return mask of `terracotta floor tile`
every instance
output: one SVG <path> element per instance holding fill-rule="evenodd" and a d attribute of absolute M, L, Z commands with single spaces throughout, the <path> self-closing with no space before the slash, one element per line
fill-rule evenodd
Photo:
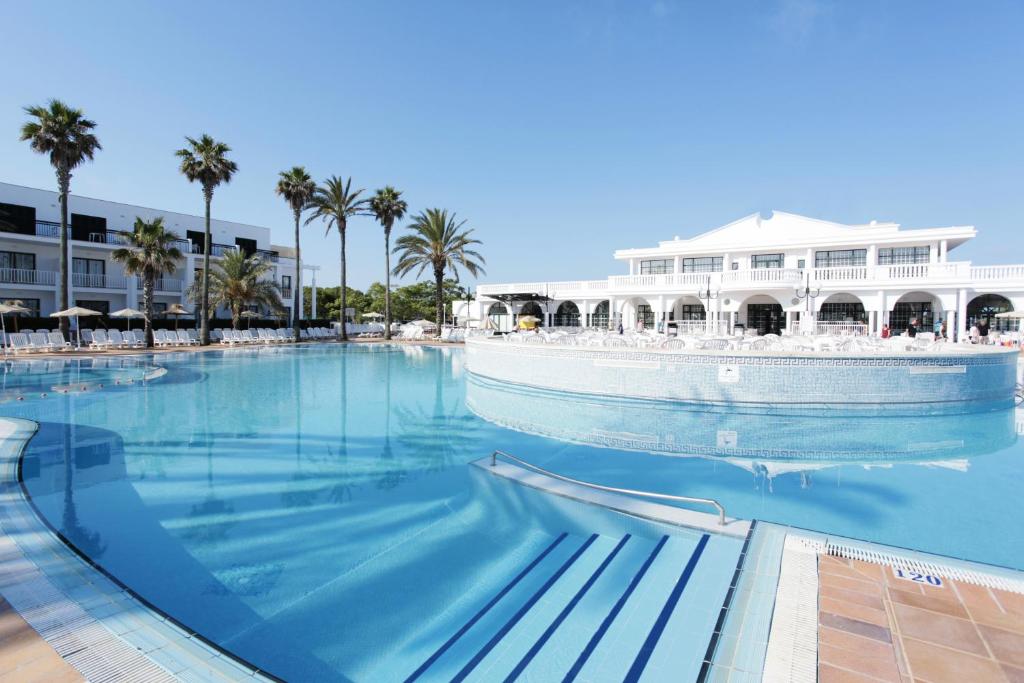
<path fill-rule="evenodd" d="M 890 626 L 887 613 L 880 609 L 875 609 L 854 603 L 829 597 L 822 595 L 819 600 L 819 610 L 873 624 L 884 627 Z"/>
<path fill-rule="evenodd" d="M 981 635 L 988 644 L 994 657 L 1002 663 L 1009 664 L 1016 667 L 1024 668 L 1024 635 L 982 625 L 978 625 Z"/>
<path fill-rule="evenodd" d="M 892 643 L 892 636 L 889 628 L 826 612 L 819 612 L 819 624 L 825 626 L 876 640 L 880 642 Z"/>
<path fill-rule="evenodd" d="M 823 626 L 819 626 L 819 644 L 825 644 L 859 653 L 866 657 L 877 657 L 894 656 L 894 650 L 892 644 L 861 636 L 842 630 Z"/>
<path fill-rule="evenodd" d="M 1003 611 L 995 601 L 988 588 L 984 587 L 957 581 L 950 581 L 949 583 L 953 584 L 965 604 L 969 608 L 979 608 L 988 610 Z"/>
<path fill-rule="evenodd" d="M 969 618 L 968 612 L 951 591 L 945 596 L 941 597 L 937 595 L 905 591 L 890 587 L 888 591 L 889 598 L 894 602 L 966 619 Z M 953 599 L 948 598 L 953 595 Z"/>
<path fill-rule="evenodd" d="M 909 638 L 906 638 L 904 644 L 914 679 L 932 683 L 1006 683 L 1005 675 L 997 663 L 991 660 L 973 656 Z"/>
<path fill-rule="evenodd" d="M 881 596 L 883 591 L 882 586 L 877 582 L 866 579 L 854 579 L 843 576 L 824 574 L 819 574 L 819 585 L 865 593 L 872 595 Z"/>
<path fill-rule="evenodd" d="M 1024 595 L 1016 593 L 1012 593 L 1005 591 L 994 591 L 996 598 L 1001 604 L 1004 609 L 1009 612 L 1024 618 Z"/>
<path fill-rule="evenodd" d="M 881 596 L 863 592 L 847 590 L 830 586 L 820 586 L 820 596 L 849 602 L 881 611 L 885 609 Z"/>
<path fill-rule="evenodd" d="M 1002 667 L 1003 671 L 1010 683 L 1024 683 L 1024 669 L 1009 666 L 1004 664 Z"/>
<path fill-rule="evenodd" d="M 1024 618 L 1001 610 L 994 606 L 986 608 L 974 607 L 968 606 L 967 609 L 971 619 L 980 624 L 984 624 L 1018 633 L 1024 634 Z"/>
<path fill-rule="evenodd" d="M 818 683 L 879 683 L 878 680 L 873 678 L 825 664 L 819 664 L 818 671 Z"/>
<path fill-rule="evenodd" d="M 827 644 L 819 644 L 819 663 L 822 663 L 885 681 L 892 681 L 898 683 L 901 677 L 894 657 L 891 653 L 886 657 L 868 657 L 861 653 L 838 648 Z"/>
<path fill-rule="evenodd" d="M 964 619 L 959 619 L 896 603 L 893 607 L 900 633 L 905 636 L 982 656 L 987 656 L 987 651 L 979 636 L 973 623 Z"/>

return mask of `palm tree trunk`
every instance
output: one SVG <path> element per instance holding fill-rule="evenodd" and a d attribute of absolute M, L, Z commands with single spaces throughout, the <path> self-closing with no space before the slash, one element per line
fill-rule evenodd
<path fill-rule="evenodd" d="M 293 315 L 294 342 L 298 344 L 301 340 L 299 321 L 302 312 L 301 304 L 302 288 L 301 278 L 302 272 L 300 244 L 300 210 L 295 210 L 295 258 L 296 268 L 295 279 L 293 285 L 295 289 L 294 292 Z"/>
<path fill-rule="evenodd" d="M 436 315 L 436 322 L 438 334 L 440 334 L 443 323 L 444 311 L 444 300 L 443 289 L 444 269 L 435 269 L 435 293 Z"/>
<path fill-rule="evenodd" d="M 389 244 L 391 225 L 385 226 L 385 259 L 386 263 L 385 292 L 385 323 L 384 340 L 391 340 L 391 308 L 390 285 L 390 249 Z"/>
<path fill-rule="evenodd" d="M 155 275 L 152 271 L 148 270 L 144 273 L 143 292 L 144 320 L 144 330 L 145 344 L 146 348 L 153 348 L 154 344 L 152 320 L 153 316 L 153 296 Z"/>
<path fill-rule="evenodd" d="M 201 345 L 209 345 L 210 341 L 209 334 L 209 283 L 211 240 L 211 218 L 212 188 L 204 188 L 205 208 L 205 230 L 202 287 L 201 296 L 201 319 L 200 333 Z"/>
<path fill-rule="evenodd" d="M 67 169 L 57 168 L 57 174 L 60 198 L 60 233 L 59 237 L 60 251 L 59 263 L 60 267 L 59 310 L 65 310 L 69 308 L 68 239 L 68 206 L 69 190 L 71 174 Z M 69 318 L 62 316 L 59 320 L 59 328 L 63 336 L 67 337 L 69 330 Z"/>
<path fill-rule="evenodd" d="M 340 309 L 339 316 L 341 323 L 341 332 L 340 337 L 341 341 L 348 341 L 345 318 L 347 305 L 347 288 L 346 265 L 346 226 L 344 220 L 339 223 L 339 230 L 341 246 L 340 259 L 341 276 Z"/>

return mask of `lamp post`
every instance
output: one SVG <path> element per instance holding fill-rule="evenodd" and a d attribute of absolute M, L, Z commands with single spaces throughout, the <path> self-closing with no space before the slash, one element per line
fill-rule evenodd
<path fill-rule="evenodd" d="M 705 288 L 698 291 L 696 297 L 704 303 L 706 314 L 706 332 L 712 333 L 712 313 L 710 305 L 711 301 L 718 298 L 720 290 L 716 290 L 712 291 L 711 286 L 711 276 L 708 274 Z"/>
<path fill-rule="evenodd" d="M 814 320 L 813 311 L 813 302 L 820 294 L 820 285 L 814 289 L 810 285 L 810 272 L 805 275 L 805 282 L 803 286 L 795 289 L 795 296 L 799 299 L 804 299 L 806 303 L 805 305 L 806 311 L 806 323 L 805 316 L 801 316 L 801 327 L 803 332 L 809 329 L 813 330 L 813 324 Z"/>

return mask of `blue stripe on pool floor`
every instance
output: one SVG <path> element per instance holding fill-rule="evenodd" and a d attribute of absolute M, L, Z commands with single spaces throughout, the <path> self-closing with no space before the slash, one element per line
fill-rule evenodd
<path fill-rule="evenodd" d="M 571 683 L 578 675 L 615 619 L 621 611 L 641 581 L 669 538 L 667 535 L 662 537 L 651 553 L 635 575 L 625 591 L 602 622 L 563 680 L 563 683 Z"/>
<path fill-rule="evenodd" d="M 657 619 L 626 676 L 624 683 L 636 683 L 640 678 L 671 616 L 674 611 L 709 539 L 709 535 L 703 534 L 668 598 Z"/>
<path fill-rule="evenodd" d="M 481 649 L 459 672 L 452 680 L 452 683 L 458 683 L 466 678 L 472 671 L 502 639 L 523 617 L 533 606 L 571 566 L 594 542 L 598 538 L 598 534 L 592 534 L 577 550 L 513 616 Z"/>
<path fill-rule="evenodd" d="M 632 536 L 627 533 L 619 542 L 559 614 L 506 678 L 504 683 L 511 683 L 520 675 L 540 651 L 557 629 L 593 585 L 618 554 Z"/>
<path fill-rule="evenodd" d="M 543 560 L 549 554 L 569 535 L 563 532 L 508 584 L 435 652 L 406 679 L 404 683 L 410 683 L 418 678 L 457 641 Z"/>

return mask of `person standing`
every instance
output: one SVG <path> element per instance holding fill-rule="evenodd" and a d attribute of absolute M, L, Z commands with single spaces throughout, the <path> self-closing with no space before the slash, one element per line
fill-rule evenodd
<path fill-rule="evenodd" d="M 906 331 L 906 335 L 911 338 L 915 338 L 918 332 L 918 321 L 916 318 L 912 318 L 909 322 Z"/>
<path fill-rule="evenodd" d="M 981 321 L 978 325 L 979 334 L 980 338 L 980 343 L 985 344 L 989 344 L 989 331 L 990 327 L 989 323 L 987 319 Z"/>

